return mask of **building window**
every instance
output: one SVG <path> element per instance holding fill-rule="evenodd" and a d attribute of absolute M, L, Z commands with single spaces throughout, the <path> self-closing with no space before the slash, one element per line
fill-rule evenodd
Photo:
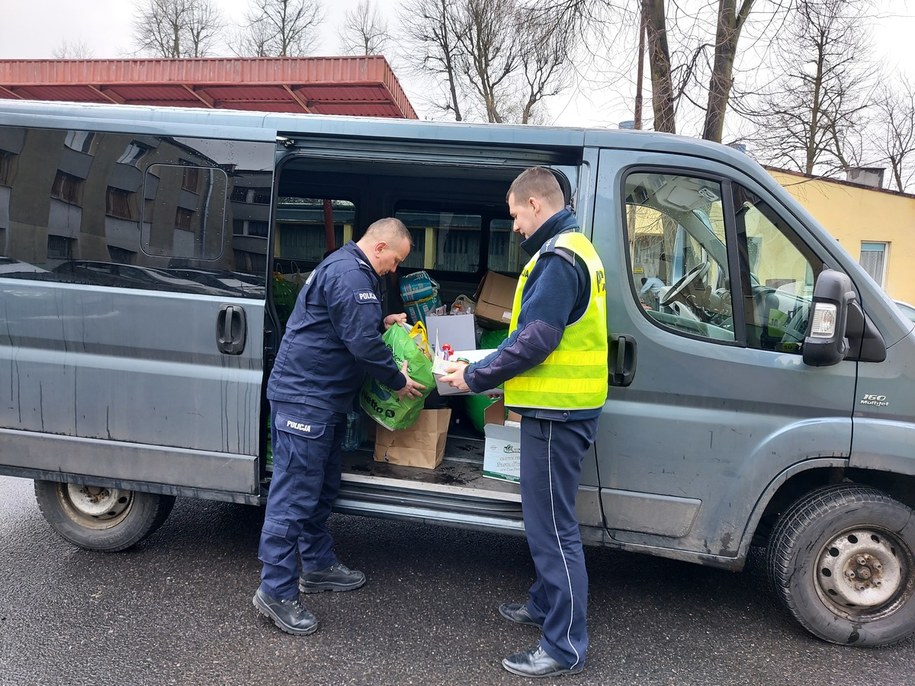
<path fill-rule="evenodd" d="M 110 216 L 125 219 L 132 219 L 132 215 L 130 205 L 130 192 L 108 186 L 106 202 L 106 213 Z"/>
<path fill-rule="evenodd" d="M 48 235 L 47 257 L 51 259 L 72 259 L 72 249 L 73 239 L 67 237 L 52 235 Z"/>
<path fill-rule="evenodd" d="M 89 153 L 94 136 L 93 133 L 85 131 L 69 131 L 65 139 L 65 145 L 71 149 L 80 152 Z"/>
<path fill-rule="evenodd" d="M 196 192 L 198 188 L 199 178 L 199 167 L 186 167 L 183 171 L 182 189 L 190 191 Z"/>
<path fill-rule="evenodd" d="M 135 264 L 136 260 L 136 252 L 110 245 L 108 247 L 109 254 L 112 262 L 122 264 Z"/>
<path fill-rule="evenodd" d="M 236 202 L 240 202 L 244 203 L 248 202 L 248 195 L 250 188 L 243 186 L 237 186 L 232 189 L 231 197 L 231 201 Z"/>
<path fill-rule="evenodd" d="M 192 230 L 192 223 L 194 212 L 183 208 L 176 209 L 175 226 L 178 229 L 188 231 Z"/>
<path fill-rule="evenodd" d="M 133 141 L 127 147 L 118 160 L 118 163 L 132 165 L 136 166 L 139 161 L 150 149 L 149 147 Z"/>
<path fill-rule="evenodd" d="M 884 242 L 862 242 L 859 262 L 868 274 L 882 287 L 885 281 L 885 269 L 887 246 L 888 244 Z"/>
<path fill-rule="evenodd" d="M 79 204 L 83 180 L 70 174 L 58 170 L 54 180 L 51 193 L 52 197 L 59 199 L 70 204 Z"/>
<path fill-rule="evenodd" d="M 264 221 L 248 221 L 247 226 L 247 235 L 253 236 L 264 237 L 268 236 L 268 222 Z"/>
<path fill-rule="evenodd" d="M 0 185 L 11 186 L 13 153 L 7 152 L 9 151 L 0 150 Z"/>

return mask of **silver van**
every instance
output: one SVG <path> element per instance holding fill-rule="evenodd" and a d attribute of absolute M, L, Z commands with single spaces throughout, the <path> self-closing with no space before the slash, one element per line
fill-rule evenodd
<path fill-rule="evenodd" d="M 519 170 L 537 164 L 552 168 L 604 263 L 607 278 L 611 387 L 595 447 L 583 470 L 578 509 L 585 542 L 740 571 L 752 546 L 766 546 L 771 585 L 789 612 L 813 634 L 835 643 L 877 647 L 915 633 L 915 337 L 912 326 L 848 254 L 749 157 L 723 146 L 662 134 L 155 108 L 3 101 L 0 112 L 0 473 L 33 478 L 41 512 L 63 537 L 84 548 L 113 552 L 136 544 L 164 522 L 177 495 L 263 505 L 270 478 L 265 382 L 298 286 L 329 248 L 356 236 L 378 216 L 399 216 L 411 230 L 415 246 L 401 273 L 424 269 L 439 283 L 444 301 L 472 292 L 487 270 L 516 275 L 524 263 L 503 198 Z M 523 533 L 519 494 L 513 483 L 482 478 L 482 437 L 455 420 L 441 467 L 431 471 L 373 462 L 371 436 L 347 455 L 338 511 Z M 393 278 L 384 297 L 387 311 L 403 311 Z"/>

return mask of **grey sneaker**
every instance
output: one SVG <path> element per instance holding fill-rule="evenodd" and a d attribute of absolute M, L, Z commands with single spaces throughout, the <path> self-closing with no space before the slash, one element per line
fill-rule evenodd
<path fill-rule="evenodd" d="M 299 590 L 305 593 L 312 593 L 324 591 L 348 591 L 358 589 L 365 583 L 366 577 L 361 571 L 351 570 L 339 562 L 325 569 L 303 573 L 299 579 Z"/>
<path fill-rule="evenodd" d="M 318 622 L 311 612 L 305 608 L 298 597 L 291 599 L 280 600 L 267 595 L 258 589 L 253 598 L 253 605 L 261 614 L 273 620 L 274 624 L 284 632 L 294 635 L 307 635 L 315 632 L 318 627 Z"/>

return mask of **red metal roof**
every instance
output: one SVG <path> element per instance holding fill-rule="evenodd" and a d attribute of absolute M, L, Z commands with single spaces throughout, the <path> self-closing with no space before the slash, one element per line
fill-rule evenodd
<path fill-rule="evenodd" d="M 417 115 L 384 56 L 358 57 L 148 59 L 98 60 L 0 60 L 0 99 L 64 100 L 68 101 L 199 107 L 284 112 L 301 112 L 417 119 Z"/>

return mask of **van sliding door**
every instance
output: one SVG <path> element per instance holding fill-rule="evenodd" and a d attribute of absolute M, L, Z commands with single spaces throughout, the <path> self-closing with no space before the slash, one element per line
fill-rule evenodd
<path fill-rule="evenodd" d="M 126 481 L 214 491 L 256 494 L 259 488 L 260 401 L 263 370 L 263 330 L 273 144 L 92 131 L 0 128 L 0 157 L 8 191 L 0 196 L 0 266 L 0 318 L 4 323 L 0 344 L 0 363 L 8 372 L 7 401 L 0 404 L 0 429 L 11 448 L 3 452 L 3 464 L 35 470 Z"/>

